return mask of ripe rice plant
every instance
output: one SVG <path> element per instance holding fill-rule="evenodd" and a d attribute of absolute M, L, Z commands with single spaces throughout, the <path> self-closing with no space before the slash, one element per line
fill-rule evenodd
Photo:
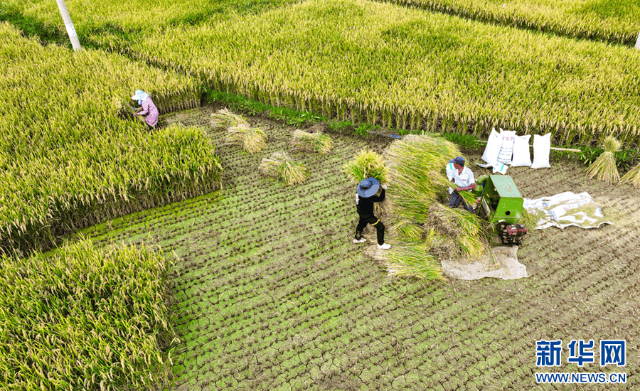
<path fill-rule="evenodd" d="M 304 164 L 300 162 L 296 162 L 283 152 L 276 152 L 269 158 L 263 158 L 259 167 L 260 170 L 264 175 L 279 178 L 287 185 L 294 185 L 304 183 L 309 174 Z"/>
<path fill-rule="evenodd" d="M 396 185 L 392 205 L 398 208 L 398 215 L 419 224 L 425 223 L 430 205 L 437 200 L 438 195 L 446 196 L 448 188 L 451 184 L 446 177 L 444 169 L 450 158 L 462 155 L 455 145 L 437 136 L 423 136 L 409 135 L 400 141 L 396 141 L 384 152 L 384 158 L 388 163 L 390 180 Z"/>
<path fill-rule="evenodd" d="M 390 275 L 421 278 L 421 279 L 446 281 L 442 271 L 439 260 L 428 253 L 429 247 L 424 244 L 419 245 L 399 246 L 393 248 L 389 255 L 389 261 L 387 267 Z"/>
<path fill-rule="evenodd" d="M 243 149 L 251 153 L 259 152 L 266 148 L 266 133 L 260 128 L 254 127 L 256 128 L 249 127 L 248 125 L 240 124 L 240 125 L 231 127 L 227 129 L 227 142 L 231 144 L 236 144 L 241 145 Z"/>
<path fill-rule="evenodd" d="M 587 2 L 571 0 L 557 0 L 553 1 L 539 0 L 518 0 L 501 3 L 489 2 L 481 0 L 385 0 L 392 3 L 421 8 L 462 16 L 471 19 L 494 22 L 501 24 L 540 31 L 546 31 L 570 37 L 603 40 L 614 44 L 619 43 L 630 45 L 635 43 L 638 33 L 637 21 L 640 17 L 640 6 L 636 0 L 599 1 Z"/>
<path fill-rule="evenodd" d="M 615 157 L 615 152 L 620 149 L 620 142 L 610 135 L 604 142 L 604 147 L 605 151 L 596 159 L 586 171 L 588 177 L 592 178 L 596 177 L 596 179 L 610 183 L 614 183 L 620 180 L 620 177 L 617 169 Z"/>
<path fill-rule="evenodd" d="M 249 125 L 247 121 L 241 116 L 233 113 L 227 109 L 222 109 L 217 112 L 211 115 L 211 126 L 215 129 L 226 129 L 232 127 L 244 126 L 248 127 Z"/>
<path fill-rule="evenodd" d="M 161 389 L 167 386 L 171 375 L 172 351 L 177 340 L 170 318 L 167 278 L 173 267 L 172 262 L 159 251 L 144 247 L 127 246 L 98 249 L 87 239 L 77 243 L 65 245 L 47 256 L 37 254 L 25 259 L 0 257 L 0 322 L 2 329 L 0 336 L 0 390 L 19 389 L 30 390 L 43 389 L 144 390 Z"/>
<path fill-rule="evenodd" d="M 257 13 L 267 9 L 294 3 L 296 0 L 266 0 L 254 3 L 239 3 L 235 0 L 218 0 L 212 2 L 197 0 L 164 1 L 152 0 L 133 2 L 126 0 L 94 0 L 90 1 L 68 1 L 67 6 L 79 36 L 102 45 L 122 45 L 133 38 L 130 34 L 143 30 L 147 32 L 167 26 L 184 24 L 189 25 L 223 19 L 229 14 Z M 65 25 L 60 23 L 60 15 L 57 5 L 47 0 L 22 0 L 14 2 L 2 2 L 7 14 L 17 13 L 32 21 L 42 23 L 48 32 L 57 31 L 66 37 Z"/>
<path fill-rule="evenodd" d="M 437 247 L 435 240 L 445 241 L 449 240 L 453 242 L 455 246 L 447 247 L 446 251 L 438 253 L 440 260 L 444 257 L 450 258 L 457 257 L 478 258 L 486 252 L 489 246 L 483 229 L 484 223 L 478 216 L 465 210 L 446 207 L 438 203 L 433 203 L 429 209 L 429 220 L 427 226 L 437 234 L 429 239 L 432 248 Z"/>
<path fill-rule="evenodd" d="M 640 187 L 640 164 L 638 164 L 629 171 L 621 178 L 620 182 L 623 183 L 629 183 L 637 187 Z"/>
<path fill-rule="evenodd" d="M 636 90 L 640 69 L 635 66 L 640 56 L 638 51 L 596 42 L 581 41 L 479 23 L 455 17 L 367 1 L 310 0 L 292 6 L 273 10 L 257 16 L 237 17 L 211 25 L 180 26 L 146 36 L 131 46 L 141 57 L 166 66 L 178 65 L 198 75 L 208 87 L 237 93 L 267 103 L 311 111 L 342 120 L 363 120 L 373 124 L 397 128 L 466 133 L 485 135 L 493 126 L 516 130 L 519 134 L 552 133 L 556 144 L 589 144 L 605 134 L 612 134 L 628 147 L 639 140 L 640 112 L 632 108 L 638 94 Z M 284 51 L 266 50 L 272 47 L 287 47 Z M 273 25 L 283 26 L 274 32 Z"/>
<path fill-rule="evenodd" d="M 328 154 L 333 147 L 333 142 L 329 136 L 320 132 L 316 133 L 310 133 L 298 129 L 294 131 L 292 141 L 292 150 L 296 152 L 304 151 L 309 152 L 315 152 L 323 154 Z"/>
<path fill-rule="evenodd" d="M 399 252 L 394 255 L 393 262 L 404 265 L 406 273 L 424 274 L 432 278 L 441 278 L 436 275 L 421 272 L 419 267 L 431 267 L 433 259 L 467 258 L 474 259 L 488 252 L 489 244 L 486 238 L 486 224 L 475 215 L 466 211 L 443 206 L 436 201 L 448 195 L 447 189 L 451 184 L 446 177 L 444 168 L 450 158 L 461 155 L 455 145 L 437 136 L 418 136 L 410 135 L 399 141 L 395 141 L 385 152 L 385 159 L 389 164 L 389 178 L 394 183 L 393 195 L 390 199 L 390 211 L 392 215 L 392 230 L 398 234 L 398 239 L 406 245 L 413 246 L 418 242 L 423 255 L 424 265 L 420 263 L 419 251 Z"/>
<path fill-rule="evenodd" d="M 372 177 L 383 183 L 388 183 L 388 169 L 385 165 L 385 159 L 379 154 L 367 149 L 361 151 L 355 155 L 354 159 L 343 166 L 343 170 L 352 181 L 359 183 L 364 179 Z"/>
<path fill-rule="evenodd" d="M 149 132 L 139 123 L 118 118 L 134 90 L 140 88 L 149 90 L 161 111 L 199 104 L 198 89 L 193 79 L 133 62 L 121 56 L 88 50 L 77 56 L 55 45 L 43 47 L 34 40 L 22 37 L 20 31 L 6 23 L 0 23 L 0 89 L 3 99 L 0 109 L 0 128 L 3 132 L 0 142 L 0 198 L 0 253 L 22 252 L 40 246 L 44 249 L 53 245 L 56 237 L 89 225 L 106 218 L 175 200 L 220 187 L 221 167 L 210 140 L 201 129 L 170 127 Z"/>

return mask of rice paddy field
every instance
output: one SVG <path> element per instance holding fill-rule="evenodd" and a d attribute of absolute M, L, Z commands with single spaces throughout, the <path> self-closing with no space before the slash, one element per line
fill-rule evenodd
<path fill-rule="evenodd" d="M 609 164 L 615 150 L 637 148 L 640 138 L 638 50 L 632 50 L 639 7 L 630 1 L 456 0 L 411 1 L 319 0 L 139 0 L 66 0 L 85 51 L 72 53 L 55 2 L 42 0 L 0 0 L 0 201 L 0 390 L 335 390 L 410 389 L 417 390 L 640 389 L 638 302 L 640 298 L 640 212 L 637 186 L 593 180 L 576 160 L 553 155 L 551 169 L 510 168 L 509 172 L 524 197 L 536 198 L 568 191 L 590 193 L 615 223 L 593 230 L 551 228 L 529 233 L 517 255 L 531 276 L 518 280 L 446 281 L 390 276 L 375 247 L 375 229 L 367 227 L 363 244 L 352 243 L 356 225 L 355 187 L 342 168 L 365 148 L 382 155 L 393 139 L 366 135 L 366 129 L 409 133 L 438 132 L 486 136 L 493 126 L 528 134 L 552 134 L 553 146 L 600 146 L 612 136 Z M 626 366 L 567 363 L 569 340 L 626 340 Z M 127 100 L 138 87 L 149 91 L 161 110 L 160 128 L 150 131 L 130 117 Z M 624 373 L 624 384 L 537 384 L 538 373 Z M 214 122 L 224 105 L 211 97 L 231 93 L 271 107 L 260 115 L 250 105 L 226 127 Z M 536 340 L 563 340 L 562 364 L 546 368 L 536 366 Z M 339 130 L 311 139 L 297 118 L 270 119 L 273 113 L 296 110 L 302 125 L 322 116 Z M 479 161 L 482 150 L 463 150 L 476 177 L 490 172 L 472 164 Z M 296 173 L 289 185 L 278 178 L 284 171 Z M 387 243 L 399 244 L 388 229 Z"/>
<path fill-rule="evenodd" d="M 604 372 L 626 372 L 627 383 L 615 389 L 633 389 L 639 386 L 637 303 L 638 297 L 638 217 L 638 194 L 626 185 L 615 187 L 587 179 L 582 166 L 554 161 L 552 169 L 513 168 L 510 172 L 524 197 L 540 197 L 566 191 L 588 191 L 611 216 L 625 214 L 621 222 L 595 230 L 551 229 L 530 233 L 517 255 L 532 277 L 511 281 L 495 280 L 434 282 L 388 277 L 384 266 L 364 255 L 368 246 L 374 246 L 375 232 L 370 226 L 364 233 L 369 240 L 360 246 L 351 242 L 357 221 L 353 200 L 355 189 L 340 167 L 364 146 L 381 153 L 391 139 L 370 139 L 332 134 L 335 144 L 332 155 L 290 154 L 310 168 L 310 177 L 304 184 L 291 188 L 262 175 L 256 170 L 261 158 L 289 148 L 294 129 L 256 117 L 248 119 L 252 126 L 261 126 L 268 135 L 268 149 L 252 155 L 237 147 L 223 147 L 224 131 L 210 133 L 224 167 L 224 190 L 190 200 L 120 218 L 85 231 L 98 246 L 124 241 L 157 244 L 177 255 L 176 275 L 171 278 L 177 303 L 176 328 L 182 342 L 173 355 L 176 390 L 277 389 L 395 389 L 438 390 L 533 389 L 536 385 L 536 339 L 627 339 L 627 367 L 603 367 Z M 169 115 L 166 121 L 207 128 L 212 106 Z M 600 372 L 600 366 L 565 364 L 549 372 Z M 601 385 L 590 385 L 590 389 L 611 389 Z M 485 171 L 475 166 L 476 176 Z"/>

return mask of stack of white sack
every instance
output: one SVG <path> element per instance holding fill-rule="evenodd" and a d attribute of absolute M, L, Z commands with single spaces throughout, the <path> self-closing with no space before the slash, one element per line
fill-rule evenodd
<path fill-rule="evenodd" d="M 534 151 L 534 158 L 532 164 L 529 143 L 531 135 L 521 136 L 517 136 L 515 131 L 506 131 L 501 128 L 499 133 L 492 129 L 484 152 L 482 158 L 487 164 L 479 164 L 483 167 L 493 167 L 493 172 L 498 173 L 505 174 L 509 164 L 511 167 L 526 166 L 533 168 L 549 168 L 550 140 L 552 134 L 549 133 L 543 136 L 535 135 L 533 143 Z"/>

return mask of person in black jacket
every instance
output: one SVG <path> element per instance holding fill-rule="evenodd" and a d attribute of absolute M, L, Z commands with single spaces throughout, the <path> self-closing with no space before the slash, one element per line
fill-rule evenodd
<path fill-rule="evenodd" d="M 356 203 L 359 220 L 356 231 L 354 243 L 362 243 L 367 240 L 362 237 L 362 233 L 367 224 L 371 224 L 376 227 L 377 233 L 378 249 L 388 249 L 392 246 L 384 242 L 384 234 L 385 226 L 374 216 L 373 209 L 373 202 L 382 202 L 385 198 L 386 184 L 382 186 L 381 196 L 375 196 L 380 186 L 380 182 L 373 177 L 362 180 L 358 186 L 356 196 Z"/>

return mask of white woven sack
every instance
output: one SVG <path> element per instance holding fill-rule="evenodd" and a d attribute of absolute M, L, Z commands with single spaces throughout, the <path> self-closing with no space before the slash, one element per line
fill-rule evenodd
<path fill-rule="evenodd" d="M 487 145 L 483 154 L 482 159 L 483 160 L 490 165 L 496 164 L 498 158 L 498 154 L 499 154 L 502 141 L 499 133 L 493 128 L 490 135 L 488 139 Z"/>
<path fill-rule="evenodd" d="M 529 146 L 530 134 L 525 136 L 516 136 L 514 143 L 513 152 L 513 159 L 511 165 L 512 167 L 523 166 L 530 166 L 532 165 Z"/>
<path fill-rule="evenodd" d="M 500 128 L 500 134 L 502 141 L 500 151 L 498 157 L 497 162 L 504 164 L 511 164 L 513 151 L 513 145 L 516 135 L 516 131 L 506 131 Z"/>
<path fill-rule="evenodd" d="M 493 173 L 496 174 L 494 173 L 506 174 L 508 168 L 509 167 L 501 163 L 495 163 L 493 167 Z"/>
<path fill-rule="evenodd" d="M 533 148 L 534 146 L 534 159 L 531 168 L 550 168 L 549 159 L 550 149 L 551 147 L 550 142 L 551 132 L 543 136 L 538 135 L 534 135 Z"/>

